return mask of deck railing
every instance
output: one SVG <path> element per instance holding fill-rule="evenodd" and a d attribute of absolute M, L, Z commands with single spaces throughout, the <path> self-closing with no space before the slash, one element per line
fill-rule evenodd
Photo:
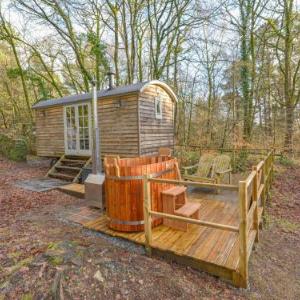
<path fill-rule="evenodd" d="M 274 150 L 270 150 L 265 159 L 261 161 L 255 166 L 252 167 L 252 171 L 245 181 L 239 181 L 239 217 L 240 221 L 239 230 L 239 276 L 234 280 L 236 285 L 247 288 L 248 284 L 248 263 L 252 248 L 254 242 L 259 240 L 259 223 L 265 211 L 266 202 L 269 197 L 271 184 L 273 180 L 274 170 Z"/>
<path fill-rule="evenodd" d="M 177 180 L 150 178 L 147 174 L 144 178 L 144 211 L 145 247 L 148 254 L 151 255 L 151 249 L 153 245 L 152 240 L 152 217 L 161 217 L 184 222 L 217 229 L 235 232 L 239 235 L 239 263 L 237 275 L 232 279 L 235 285 L 246 288 L 248 285 L 248 264 L 249 258 L 254 241 L 258 242 L 259 234 L 259 222 L 265 208 L 266 200 L 269 195 L 270 188 L 273 177 L 273 173 L 274 151 L 272 150 L 267 154 L 266 158 L 253 167 L 251 172 L 248 177 L 237 185 L 205 183 Z M 237 191 L 239 196 L 239 226 L 233 226 L 189 218 L 151 210 L 151 183 L 171 184 L 198 187 L 202 187 Z"/>

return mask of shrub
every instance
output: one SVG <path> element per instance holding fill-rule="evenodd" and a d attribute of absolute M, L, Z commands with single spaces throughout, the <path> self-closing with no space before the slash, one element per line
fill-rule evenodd
<path fill-rule="evenodd" d="M 248 162 L 248 154 L 247 150 L 241 150 L 238 154 L 237 153 L 234 161 L 232 158 L 233 172 L 243 172 L 247 170 Z"/>
<path fill-rule="evenodd" d="M 7 136 L 2 134 L 0 136 L 0 154 L 10 159 L 17 161 L 25 160 L 28 152 L 28 149 L 26 141 L 24 139 L 20 139 L 15 141 Z"/>
<path fill-rule="evenodd" d="M 294 165 L 294 161 L 290 158 L 284 155 L 281 155 L 279 159 L 278 158 L 279 163 L 283 165 L 289 167 L 287 166 L 292 166 Z"/>
<path fill-rule="evenodd" d="M 28 152 L 26 141 L 21 139 L 16 141 L 14 147 L 10 150 L 9 157 L 11 159 L 15 161 L 21 161 L 26 159 L 26 156 Z"/>
<path fill-rule="evenodd" d="M 11 150 L 14 146 L 14 141 L 6 135 L 0 134 L 0 154 L 6 157 L 10 157 L 9 156 Z"/>
<path fill-rule="evenodd" d="M 191 165 L 196 163 L 199 159 L 200 154 L 196 151 L 189 151 L 186 149 L 182 147 L 183 148 L 176 149 L 174 155 L 174 156 L 178 158 L 183 166 Z"/>

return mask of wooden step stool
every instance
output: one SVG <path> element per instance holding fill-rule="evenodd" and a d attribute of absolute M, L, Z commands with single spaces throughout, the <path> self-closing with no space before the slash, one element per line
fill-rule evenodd
<path fill-rule="evenodd" d="M 195 219 L 199 219 L 200 209 L 200 204 L 189 202 L 187 202 L 186 195 L 186 187 L 182 186 L 176 186 L 162 192 L 163 212 L 170 214 L 181 216 L 194 218 Z M 187 231 L 188 227 L 188 222 L 173 220 L 165 218 L 163 220 L 163 224 L 172 228 L 180 230 Z"/>

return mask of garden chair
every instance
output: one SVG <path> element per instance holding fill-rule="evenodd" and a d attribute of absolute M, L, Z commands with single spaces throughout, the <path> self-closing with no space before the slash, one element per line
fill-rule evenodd
<path fill-rule="evenodd" d="M 169 148 L 165 147 L 161 147 L 160 149 L 159 147 L 158 154 L 159 156 L 166 157 L 171 157 L 172 155 L 172 150 Z"/>
<path fill-rule="evenodd" d="M 212 181 L 212 177 L 213 173 L 212 171 L 214 159 L 215 159 L 215 155 L 211 154 L 203 154 L 200 158 L 198 163 L 192 166 L 184 167 L 183 166 L 184 172 L 183 179 L 193 181 L 200 181 L 198 182 L 204 181 L 208 182 Z M 193 170 L 197 169 L 195 173 L 189 174 L 189 171 L 195 169 Z"/>
<path fill-rule="evenodd" d="M 199 158 L 199 163 L 193 166 L 183 168 L 185 172 L 183 176 L 184 179 L 194 181 L 202 182 L 221 183 L 222 178 L 227 174 L 229 175 L 229 185 L 231 182 L 231 173 L 232 171 L 230 162 L 231 158 L 227 155 L 222 154 L 217 156 L 210 154 L 205 154 Z M 189 175 L 187 171 L 196 167 L 198 167 L 196 173 Z"/>
<path fill-rule="evenodd" d="M 225 175 L 228 174 L 229 184 L 231 184 L 231 174 L 232 170 L 231 165 L 231 159 L 228 155 L 222 154 L 217 156 L 216 156 L 213 163 L 212 174 L 212 178 L 215 178 L 215 183 L 221 183 L 222 180 Z"/>

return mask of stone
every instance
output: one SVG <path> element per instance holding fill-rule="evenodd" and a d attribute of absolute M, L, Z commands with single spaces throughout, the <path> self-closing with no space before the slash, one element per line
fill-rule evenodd
<path fill-rule="evenodd" d="M 104 282 L 104 279 L 99 269 L 94 275 L 94 278 L 100 282 Z"/>
<path fill-rule="evenodd" d="M 83 260 L 81 256 L 76 256 L 71 258 L 71 262 L 72 264 L 77 266 L 80 267 L 83 265 Z"/>

